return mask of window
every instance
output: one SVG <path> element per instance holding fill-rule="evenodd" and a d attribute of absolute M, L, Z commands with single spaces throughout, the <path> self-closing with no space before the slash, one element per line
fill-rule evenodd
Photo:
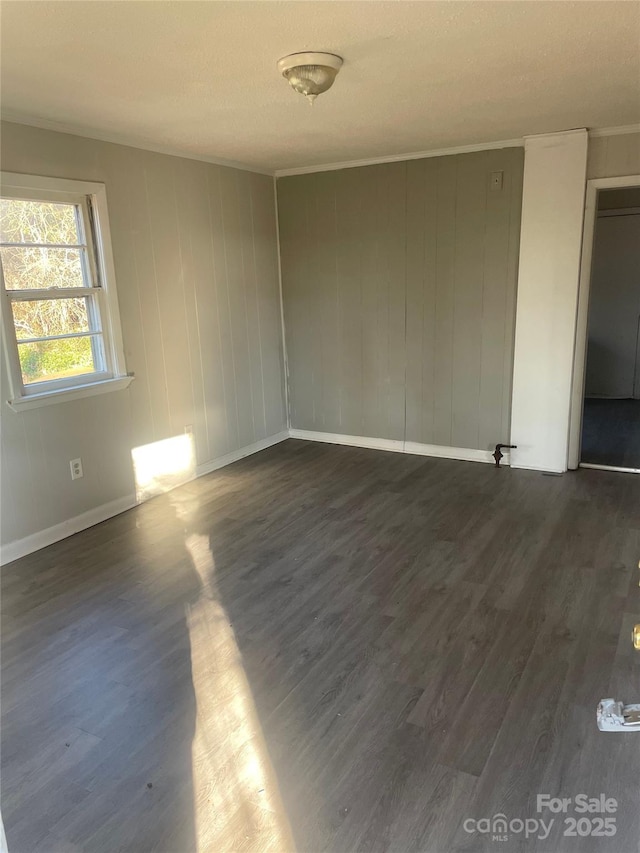
<path fill-rule="evenodd" d="M 132 379 L 126 375 L 123 355 L 109 235 L 105 185 L 85 182 L 2 173 L 0 200 L 0 273 L 2 282 L 3 334 L 12 391 L 11 407 L 17 410 L 125 387 Z"/>

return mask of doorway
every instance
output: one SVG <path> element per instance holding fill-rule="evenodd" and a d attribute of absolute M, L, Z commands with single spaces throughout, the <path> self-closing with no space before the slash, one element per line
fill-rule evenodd
<path fill-rule="evenodd" d="M 635 176 L 627 179 L 604 179 L 588 183 L 601 185 L 589 187 L 585 220 L 585 239 L 578 322 L 583 324 L 582 354 L 583 360 L 580 388 L 579 408 L 572 420 L 572 437 L 574 446 L 570 448 L 570 467 L 593 467 L 640 473 L 640 180 Z"/>

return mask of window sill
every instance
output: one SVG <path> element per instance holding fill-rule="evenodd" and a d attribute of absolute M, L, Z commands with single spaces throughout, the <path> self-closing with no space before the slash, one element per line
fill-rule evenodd
<path fill-rule="evenodd" d="M 127 375 L 59 390 L 27 395 L 6 402 L 15 413 L 39 407 L 47 406 L 124 389 L 128 387 L 134 379 L 134 375 Z"/>

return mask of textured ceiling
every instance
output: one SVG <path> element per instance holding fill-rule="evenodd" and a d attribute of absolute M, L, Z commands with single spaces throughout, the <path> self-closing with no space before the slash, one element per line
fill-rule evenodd
<path fill-rule="evenodd" d="M 273 170 L 485 142 L 575 127 L 603 127 L 640 122 L 640 3 L 634 2 L 244 2 L 19 2 L 2 2 L 1 94 L 3 111 L 13 120 L 52 122 L 73 131 L 141 145 L 161 146 L 195 156 L 239 162 L 258 169 Z M 311 107 L 277 74 L 276 60 L 287 53 L 311 49 L 337 52 L 346 61 L 332 89 Z"/>

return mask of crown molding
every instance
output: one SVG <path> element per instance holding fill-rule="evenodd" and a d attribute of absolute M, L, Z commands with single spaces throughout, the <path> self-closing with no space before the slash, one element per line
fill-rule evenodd
<path fill-rule="evenodd" d="M 593 138 L 639 133 L 640 133 L 640 123 L 622 126 L 618 126 L 605 128 L 596 128 L 589 130 L 589 136 Z"/>
<path fill-rule="evenodd" d="M 553 132 L 524 136 L 525 155 L 531 148 L 540 149 L 550 148 L 557 146 L 560 140 L 571 137 L 581 137 L 584 141 L 586 147 L 588 144 L 588 131 L 585 127 Z"/>
<path fill-rule="evenodd" d="M 103 133 L 91 129 L 24 115 L 13 111 L 3 110 L 0 119 L 9 123 L 14 123 L 67 134 L 109 143 L 116 144 L 161 154 L 209 163 L 216 165 L 274 177 L 274 170 L 259 168 L 240 162 L 191 153 L 184 150 L 155 143 L 151 141 L 122 134 Z"/>
<path fill-rule="evenodd" d="M 531 139 L 537 137 L 585 132 L 583 127 L 569 130 L 562 130 L 554 133 L 526 135 L 522 137 L 489 142 L 450 147 L 370 158 L 286 169 L 275 169 L 275 178 L 373 165 L 468 153 L 514 147 L 523 147 L 526 139 Z M 640 133 L 640 124 L 591 129 L 587 131 L 590 138 L 604 137 L 634 133 Z"/>
<path fill-rule="evenodd" d="M 445 156 L 489 150 L 517 147 L 523 147 L 524 143 L 523 137 L 489 142 L 398 154 L 318 165 L 276 170 L 275 174 L 276 178 L 288 176 L 336 170 L 388 163 Z"/>
<path fill-rule="evenodd" d="M 555 137 L 588 134 L 588 129 L 584 127 L 574 128 L 537 134 L 524 135 L 525 147 L 527 142 L 532 141 Z"/>
<path fill-rule="evenodd" d="M 552 134 L 538 134 L 509 139 L 404 153 L 315 165 L 281 169 L 258 168 L 242 162 L 191 153 L 184 150 L 123 134 L 104 133 L 87 128 L 30 116 L 9 110 L 3 110 L 0 118 L 4 121 L 130 147 L 141 150 L 203 162 L 278 178 L 282 177 L 397 162 L 515 147 L 523 147 L 527 138 Z M 640 133 L 640 123 L 629 125 L 588 129 L 589 138 L 595 138 Z M 558 131 L 555 135 L 574 131 Z"/>

